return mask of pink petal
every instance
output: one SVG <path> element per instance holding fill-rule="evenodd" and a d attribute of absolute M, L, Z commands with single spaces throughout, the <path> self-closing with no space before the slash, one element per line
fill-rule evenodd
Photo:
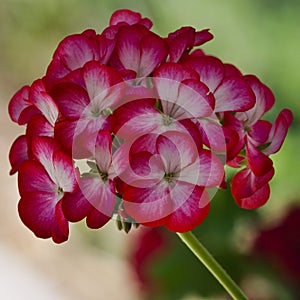
<path fill-rule="evenodd" d="M 225 138 L 227 150 L 227 160 L 231 160 L 235 158 L 236 154 L 237 156 L 244 146 L 245 143 L 244 138 L 246 133 L 245 132 L 244 127 L 242 122 L 233 115 L 230 113 L 224 113 L 223 120 L 223 130 Z"/>
<path fill-rule="evenodd" d="M 226 142 L 224 133 L 221 124 L 216 123 L 212 118 L 212 120 L 208 119 L 199 119 L 196 124 L 200 130 L 203 141 L 204 144 L 209 147 L 213 151 L 221 153 L 226 151 Z"/>
<path fill-rule="evenodd" d="M 57 201 L 55 197 L 55 193 L 38 191 L 34 191 L 32 192 L 27 192 L 22 195 L 18 205 L 18 209 L 20 217 L 22 221 L 37 237 L 46 239 L 52 237 L 52 229 L 55 222 L 55 208 Z"/>
<path fill-rule="evenodd" d="M 171 131 L 161 134 L 157 139 L 157 151 L 160 155 L 164 164 L 166 173 L 172 173 L 177 172 L 194 162 L 198 154 L 198 150 L 195 144 L 191 138 L 187 135 L 179 132 Z"/>
<path fill-rule="evenodd" d="M 139 23 L 139 24 L 144 26 L 145 27 L 150 30 L 153 25 L 152 21 L 148 18 L 144 18 L 140 20 Z"/>
<path fill-rule="evenodd" d="M 88 227 L 95 229 L 99 228 L 103 226 L 111 219 L 114 209 L 116 202 L 116 198 L 114 185 L 112 181 L 108 181 L 110 182 L 105 183 L 90 185 L 91 186 L 98 186 L 98 191 L 97 195 L 94 195 L 95 199 L 89 199 L 92 203 L 94 207 L 87 216 L 86 222 Z"/>
<path fill-rule="evenodd" d="M 116 25 L 119 23 L 126 23 L 130 25 L 137 24 L 141 19 L 141 14 L 137 12 L 132 11 L 128 9 L 122 9 L 115 11 L 111 16 L 109 24 L 110 24 L 110 26 Z"/>
<path fill-rule="evenodd" d="M 174 114 L 173 112 L 172 116 L 178 120 L 181 119 L 192 116 L 197 118 L 209 116 L 213 113 L 213 110 L 215 102 L 213 95 L 208 90 L 207 86 L 198 81 L 194 80 L 184 80 L 180 86 L 179 85 L 178 96 L 176 100 L 176 104 L 181 108 Z"/>
<path fill-rule="evenodd" d="M 62 83 L 55 86 L 51 91 L 51 95 L 57 104 L 60 112 L 66 117 L 71 120 L 75 120 L 79 119 L 86 108 L 90 102 L 87 92 L 81 87 L 75 84 L 69 83 Z"/>
<path fill-rule="evenodd" d="M 21 113 L 18 122 L 19 125 L 23 125 L 28 123 L 29 121 L 34 115 L 41 114 L 41 112 L 33 105 L 26 107 Z"/>
<path fill-rule="evenodd" d="M 38 191 L 45 192 L 51 195 L 55 193 L 57 186 L 49 176 L 43 166 L 39 162 L 31 160 L 23 162 L 19 169 L 18 174 L 18 183 L 19 191 L 21 196 L 27 192 L 34 192 Z"/>
<path fill-rule="evenodd" d="M 164 168 L 163 162 L 158 154 L 152 154 L 148 152 L 140 152 L 130 156 L 130 164 L 126 171 L 121 175 L 120 179 L 125 180 L 125 183 L 129 185 L 142 188 L 146 187 L 147 188 L 155 184 L 156 184 L 162 180 L 165 173 Z"/>
<path fill-rule="evenodd" d="M 25 135 L 21 135 L 14 141 L 9 152 L 9 159 L 11 166 L 10 175 L 12 175 L 16 173 L 20 167 L 22 163 L 26 160 L 28 160 L 28 149 L 26 137 Z"/>
<path fill-rule="evenodd" d="M 76 150 L 79 150 L 80 145 L 75 145 L 78 146 L 73 148 L 74 136 L 77 124 L 76 120 L 75 122 L 64 120 L 57 123 L 56 123 L 54 132 L 55 138 L 57 141 L 61 146 L 64 151 L 75 158 L 79 158 L 78 157 Z"/>
<path fill-rule="evenodd" d="M 55 181 L 58 186 L 65 192 L 74 192 L 77 187 L 78 174 L 77 173 L 74 166 L 72 158 L 70 157 L 60 150 L 58 150 L 53 153 L 53 164 Z"/>
<path fill-rule="evenodd" d="M 165 225 L 168 229 L 174 232 L 186 232 L 191 230 L 200 224 L 204 220 L 207 215 L 209 211 L 209 198 L 208 194 L 204 189 L 197 186 L 192 186 L 179 182 L 171 193 L 172 200 L 173 204 L 176 209 L 166 218 Z M 185 201 L 181 200 L 185 198 Z"/>
<path fill-rule="evenodd" d="M 130 142 L 130 148 L 129 146 L 130 154 L 131 155 L 133 155 L 142 152 L 148 152 L 152 154 L 153 154 L 157 153 L 156 142 L 159 134 L 154 133 L 150 133 L 150 134 L 141 135 L 133 141 Z"/>
<path fill-rule="evenodd" d="M 46 137 L 42 137 L 38 136 L 33 139 L 32 144 L 32 151 L 35 157 L 43 166 L 48 173 L 51 179 L 55 182 L 55 173 L 53 163 L 53 153 L 60 148 L 56 141 L 52 138 Z"/>
<path fill-rule="evenodd" d="M 99 228 L 103 226 L 111 218 L 115 205 L 116 199 L 113 182 L 111 181 L 105 183 L 98 177 L 87 177 L 80 179 L 80 188 L 73 194 L 66 194 L 62 201 L 63 201 L 63 210 L 67 217 L 71 222 L 75 222 L 79 221 L 87 216 L 87 223 L 88 227 L 93 228 Z"/>
<path fill-rule="evenodd" d="M 107 223 L 108 223 L 111 218 L 111 217 L 106 215 L 106 214 L 101 213 L 100 211 L 96 209 L 92 209 L 90 213 L 88 215 L 86 219 L 86 223 L 89 228 L 94 229 L 98 229 L 102 227 Z"/>
<path fill-rule="evenodd" d="M 213 39 L 213 35 L 209 32 L 209 29 L 203 29 L 205 30 L 197 31 L 195 35 L 195 39 L 194 46 L 198 46 L 202 45 L 207 42 Z"/>
<path fill-rule="evenodd" d="M 99 168 L 102 172 L 108 172 L 109 169 L 112 161 L 112 139 L 111 135 L 109 131 L 100 130 L 95 138 L 90 137 L 88 142 L 87 147 L 92 154 L 96 161 Z"/>
<path fill-rule="evenodd" d="M 248 160 L 249 166 L 253 173 L 257 176 L 261 176 L 265 174 L 270 171 L 271 168 L 272 170 L 273 164 L 273 163 L 271 159 L 266 155 L 260 151 L 253 145 L 249 139 L 247 139 L 246 142 L 246 153 Z"/>
<path fill-rule="evenodd" d="M 155 110 L 152 104 L 153 101 L 148 99 L 144 100 L 139 100 L 131 101 L 121 106 L 114 111 L 114 133 L 119 137 L 125 139 L 137 138 L 139 136 L 143 135 L 152 131 L 158 126 L 158 123 L 161 118 L 159 113 Z"/>
<path fill-rule="evenodd" d="M 126 26 L 122 27 L 119 31 L 118 38 L 115 50 L 118 57 L 123 67 L 123 68 L 132 70 L 138 72 L 140 60 L 141 53 L 140 52 L 140 47 L 141 41 L 144 35 L 148 33 L 148 30 L 144 26 L 136 25 L 131 26 Z"/>
<path fill-rule="evenodd" d="M 268 183 L 264 185 L 261 188 L 254 192 L 251 196 L 239 199 L 235 199 L 236 203 L 242 208 L 247 209 L 255 209 L 260 207 L 264 205 L 268 200 L 270 196 L 270 187 Z"/>
<path fill-rule="evenodd" d="M 30 101 L 39 109 L 53 127 L 58 117 L 58 109 L 56 104 L 50 96 L 46 92 L 45 87 L 42 81 L 43 80 L 37 80 L 32 84 L 30 92 Z"/>
<path fill-rule="evenodd" d="M 49 66 L 47 70 L 45 81 L 48 89 L 50 89 L 57 81 L 65 76 L 72 71 L 79 68 L 83 66 L 86 62 L 96 60 L 99 58 L 98 51 L 99 51 L 98 44 L 97 40 L 90 37 L 84 34 L 75 34 L 65 38 L 58 46 L 54 54 L 53 59 Z"/>
<path fill-rule="evenodd" d="M 251 109 L 255 104 L 255 95 L 247 84 L 242 78 L 234 77 L 228 77 L 230 78 L 225 78 L 221 85 L 219 86 L 214 94 L 216 102 L 215 112 L 234 111 L 236 112 L 241 111 L 245 111 Z"/>
<path fill-rule="evenodd" d="M 184 62 L 184 65 L 194 70 L 199 74 L 201 82 L 202 82 L 208 87 L 211 92 L 214 92 L 221 83 L 223 80 L 225 75 L 224 66 L 222 62 L 218 59 L 216 57 L 210 56 L 203 56 L 199 57 L 191 58 Z"/>
<path fill-rule="evenodd" d="M 234 65 L 226 63 L 225 65 L 224 63 L 225 73 L 225 77 L 232 77 L 230 76 L 238 77 L 242 77 L 243 75 L 240 70 L 235 67 Z"/>
<path fill-rule="evenodd" d="M 170 197 L 169 192 L 170 194 L 168 185 L 162 182 L 151 187 L 147 188 L 140 188 L 128 187 L 123 195 L 124 203 L 124 208 L 126 212 L 140 224 L 150 223 L 155 224 L 162 224 L 164 218 L 173 212 L 173 208 Z"/>
<path fill-rule="evenodd" d="M 213 153 L 208 150 L 202 150 L 199 154 L 199 156 L 196 161 L 192 164 L 181 170 L 178 179 L 179 181 L 201 186 L 208 187 L 216 187 L 220 185 L 223 179 L 224 175 L 224 167 L 222 163 L 219 158 L 214 155 Z"/>
<path fill-rule="evenodd" d="M 172 81 L 177 82 L 182 82 L 183 80 L 192 79 L 196 80 L 200 79 L 196 72 L 185 67 L 180 64 L 169 62 L 163 64 L 155 71 L 154 76 L 155 84 L 157 79 L 158 78 L 162 78 L 169 79 L 172 83 Z"/>
<path fill-rule="evenodd" d="M 100 64 L 100 63 L 94 61 L 86 64 L 83 69 L 83 76 L 85 83 L 88 95 L 90 100 L 97 102 L 98 109 L 103 109 L 112 106 L 118 102 L 122 95 L 122 91 L 121 87 L 116 87 L 110 88 L 115 85 L 116 85 L 122 81 L 122 79 L 118 73 L 113 69 Z M 105 98 L 109 96 L 109 94 L 115 94 L 111 98 L 109 102 L 105 100 L 106 104 L 102 103 Z"/>
<path fill-rule="evenodd" d="M 141 47 L 141 54 L 140 58 L 139 67 L 137 71 L 137 77 L 143 77 L 147 76 L 154 71 L 155 68 L 163 62 L 166 58 L 168 54 L 168 49 L 166 44 L 164 40 L 157 35 L 152 33 L 143 37 L 140 47 Z"/>
<path fill-rule="evenodd" d="M 8 108 L 10 117 L 14 122 L 18 123 L 21 114 L 26 108 L 32 105 L 29 100 L 29 96 L 30 88 L 29 86 L 23 86 L 19 91 L 15 93 L 9 103 L 9 104 Z M 21 126 L 22 124 L 19 123 Z"/>
<path fill-rule="evenodd" d="M 248 75 L 244 77 L 246 81 L 249 85 L 254 93 L 255 94 L 256 102 L 253 108 L 252 108 L 246 112 L 247 118 L 246 126 L 250 126 L 256 123 L 265 113 L 271 109 L 275 101 L 275 100 L 274 96 L 272 92 L 267 86 L 260 82 L 258 78 L 252 75 Z"/>
<path fill-rule="evenodd" d="M 263 120 L 259 120 L 252 126 L 252 130 L 248 132 L 248 135 L 252 138 L 250 139 L 254 141 L 259 145 L 261 145 L 265 143 L 266 142 L 270 132 L 272 125 L 269 121 Z"/>
<path fill-rule="evenodd" d="M 172 110 L 175 103 L 178 97 L 178 91 L 180 83 L 185 80 L 191 79 L 198 80 L 197 74 L 193 71 L 183 67 L 179 64 L 173 63 L 166 63 L 159 67 L 156 71 L 154 75 L 154 81 L 157 92 L 160 100 L 162 100 L 162 105 L 164 113 L 169 114 Z"/>
<path fill-rule="evenodd" d="M 31 157 L 32 153 L 32 149 L 31 148 L 32 142 L 36 136 L 44 136 L 54 138 L 54 129 L 52 125 L 48 122 L 44 116 L 39 114 L 40 115 L 34 115 L 30 120 L 26 128 L 26 134 L 27 140 L 29 147 L 29 154 Z"/>
<path fill-rule="evenodd" d="M 68 240 L 69 233 L 69 229 L 68 222 L 62 211 L 62 201 L 59 201 L 56 206 L 55 209 L 55 222 L 53 222 L 52 229 L 52 238 L 55 243 L 60 243 L 64 242 Z"/>
<path fill-rule="evenodd" d="M 232 194 L 234 198 L 238 205 L 245 208 L 252 209 L 261 206 L 266 202 L 269 197 L 270 189 L 269 191 L 268 183 L 272 178 L 274 174 L 274 169 L 272 168 L 269 172 L 264 175 L 259 177 L 254 175 L 249 168 L 243 170 L 236 173 L 232 180 L 231 186 Z"/>
<path fill-rule="evenodd" d="M 269 135 L 268 140 L 270 144 L 267 148 L 262 151 L 267 155 L 273 154 L 279 151 L 282 145 L 287 133 L 288 129 L 292 122 L 293 118 L 292 112 L 291 111 L 287 109 L 283 109 L 279 114 L 274 123 L 270 131 Z"/>
<path fill-rule="evenodd" d="M 78 188 L 75 193 L 66 193 L 62 200 L 62 210 L 68 221 L 73 222 L 78 222 L 85 218 L 88 214 L 93 208 L 93 207 L 89 201 L 85 198 L 80 188 Z M 80 178 L 81 182 L 80 185 L 84 183 L 83 182 L 84 178 Z"/>
<path fill-rule="evenodd" d="M 172 62 L 178 62 L 184 52 L 190 49 L 194 46 L 195 34 L 195 29 L 191 27 L 183 27 L 168 35 L 169 53 L 169 61 Z"/>

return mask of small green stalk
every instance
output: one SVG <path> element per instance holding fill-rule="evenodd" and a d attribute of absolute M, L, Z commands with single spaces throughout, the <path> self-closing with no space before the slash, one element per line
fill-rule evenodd
<path fill-rule="evenodd" d="M 217 261 L 213 257 L 203 245 L 199 241 L 192 232 L 186 232 L 184 233 L 177 233 L 181 239 L 188 247 L 194 254 L 205 266 L 219 282 L 225 289 L 232 298 L 236 300 L 248 300 L 247 296 L 246 296 L 232 279 Z"/>

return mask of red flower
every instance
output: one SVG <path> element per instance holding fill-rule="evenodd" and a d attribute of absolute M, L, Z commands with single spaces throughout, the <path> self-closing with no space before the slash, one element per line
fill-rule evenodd
<path fill-rule="evenodd" d="M 72 222 L 77 222 L 86 217 L 87 226 L 91 228 L 100 228 L 109 221 L 112 216 L 116 201 L 116 195 L 113 181 L 115 174 L 112 165 L 112 141 L 110 133 L 106 131 L 100 131 L 96 138 L 95 142 L 92 135 L 87 146 L 93 157 L 95 157 L 96 163 L 94 164 L 91 172 L 80 178 L 79 187 L 75 193 L 66 195 L 63 201 L 63 210 L 68 220 Z"/>
<path fill-rule="evenodd" d="M 125 184 L 120 186 L 120 191 L 124 199 L 124 208 L 127 213 L 135 219 L 138 223 L 150 226 L 165 225 L 169 230 L 183 232 L 190 230 L 202 222 L 208 212 L 209 206 L 209 197 L 204 187 L 215 187 L 219 185 L 223 178 L 223 167 L 221 163 L 213 154 L 206 150 L 198 150 L 194 142 L 189 136 L 182 133 L 172 131 L 168 131 L 160 135 L 146 135 L 137 140 L 131 147 L 131 152 L 129 157 L 130 165 L 120 177 Z M 145 148 L 145 140 L 148 143 Z M 124 152 L 123 156 L 127 156 Z"/>
<path fill-rule="evenodd" d="M 57 243 L 61 243 L 68 239 L 68 223 L 62 211 L 62 200 L 66 194 L 75 192 L 77 185 L 77 174 L 74 168 L 73 163 L 71 158 L 61 151 L 59 146 L 53 139 L 44 137 L 37 137 L 32 144 L 32 149 L 36 160 L 28 160 L 23 162 L 18 172 L 18 185 L 21 198 L 18 206 L 21 219 L 28 228 L 32 230 L 37 237 L 46 238 L 51 238 Z"/>

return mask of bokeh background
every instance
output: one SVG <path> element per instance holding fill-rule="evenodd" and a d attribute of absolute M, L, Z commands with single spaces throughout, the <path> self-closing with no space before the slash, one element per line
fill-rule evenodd
<path fill-rule="evenodd" d="M 210 215 L 196 231 L 197 235 L 253 299 L 279 299 L 288 300 L 299 299 L 300 273 L 300 219 L 298 209 L 300 202 L 299 150 L 300 146 L 300 2 L 296 0 L 206 0 L 148 0 L 144 1 L 138 0 L 0 0 L 0 149 L 1 153 L 0 176 L 0 298 L 7 299 L 112 299 L 151 299 L 155 300 L 204 299 L 227 299 L 222 290 L 211 276 L 181 244 L 175 236 L 163 230 L 154 231 L 134 230 L 128 235 L 117 230 L 114 222 L 97 231 L 86 230 L 83 223 L 72 227 L 70 241 L 62 245 L 55 245 L 50 241 L 37 240 L 19 221 L 16 208 L 18 199 L 16 176 L 9 177 L 8 151 L 11 143 L 24 130 L 10 122 L 7 112 L 7 105 L 15 91 L 43 75 L 57 45 L 66 36 L 93 27 L 99 34 L 108 23 L 111 13 L 117 9 L 126 8 L 138 11 L 153 20 L 155 32 L 163 36 L 186 24 L 199 29 L 209 28 L 216 38 L 203 47 L 204 52 L 218 56 L 225 62 L 234 63 L 244 74 L 255 74 L 273 90 L 277 101 L 272 111 L 267 114 L 267 119 L 274 120 L 279 111 L 285 107 L 293 109 L 294 121 L 281 151 L 273 156 L 276 174 L 271 183 L 272 192 L 270 200 L 264 207 L 254 212 L 237 208 L 227 191 L 218 194 L 213 201 Z"/>

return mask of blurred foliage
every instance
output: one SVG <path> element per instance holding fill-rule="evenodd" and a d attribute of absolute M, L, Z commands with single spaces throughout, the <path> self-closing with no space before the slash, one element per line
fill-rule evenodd
<path fill-rule="evenodd" d="M 272 189 L 271 199 L 265 207 L 256 212 L 245 211 L 237 208 L 226 192 L 222 191 L 214 198 L 209 216 L 195 232 L 198 236 L 237 281 L 245 274 L 259 272 L 268 278 L 272 284 L 277 286 L 278 299 L 292 299 L 287 289 L 275 279 L 272 272 L 249 259 L 237 250 L 238 231 L 246 232 L 260 219 L 267 223 L 279 217 L 290 202 L 300 202 L 299 176 L 300 162 L 299 158 L 300 140 L 300 77 L 299 73 L 300 67 L 299 51 L 300 47 L 300 2 L 296 0 L 281 1 L 277 0 L 186 0 L 147 0 L 143 1 L 133 0 L 124 1 L 118 0 L 0 0 L 0 91 L 2 103 L 6 105 L 13 93 L 23 85 L 29 84 L 36 78 L 43 76 L 53 53 L 60 40 L 67 35 L 82 31 L 88 28 L 93 28 L 100 33 L 108 23 L 111 12 L 122 7 L 138 11 L 154 21 L 154 31 L 164 36 L 182 26 L 189 25 L 197 29 L 210 28 L 216 39 L 204 46 L 204 51 L 217 56 L 226 62 L 234 63 L 242 72 L 255 74 L 273 90 L 277 100 L 274 109 L 267 116 L 270 120 L 274 120 L 279 111 L 284 107 L 292 108 L 295 118 L 282 150 L 272 157 L 275 165 L 276 174 L 271 183 Z M 187 292 L 199 293 L 203 295 L 223 292 L 215 280 L 196 260 L 190 252 L 173 236 L 174 246 L 165 260 L 154 268 L 153 272 L 165 286 L 165 290 L 155 300 L 179 299 Z M 99 246 L 93 239 L 98 239 L 101 232 L 87 236 L 83 241 Z M 247 234 L 240 235 L 245 238 Z M 240 246 L 244 243 L 242 238 Z"/>
<path fill-rule="evenodd" d="M 202 224 L 192 231 L 237 283 L 242 286 L 249 298 L 253 300 L 259 299 L 268 300 L 291 300 L 296 299 L 297 291 L 291 287 L 285 277 L 275 270 L 269 260 L 263 261 L 253 254 L 252 246 L 255 235 L 261 225 L 261 218 L 257 212 L 244 210 L 236 206 L 228 190 L 220 190 L 211 203 L 211 210 L 208 216 Z M 222 297 L 220 299 L 228 299 L 222 287 L 215 279 L 179 239 L 176 235 L 163 230 L 162 235 L 165 240 L 165 249 L 147 258 L 151 263 L 144 262 L 145 272 L 155 279 L 153 292 L 148 295 L 148 300 L 179 300 L 190 294 L 199 295 L 206 297 Z M 295 232 L 299 233 L 299 229 L 295 228 Z"/>

